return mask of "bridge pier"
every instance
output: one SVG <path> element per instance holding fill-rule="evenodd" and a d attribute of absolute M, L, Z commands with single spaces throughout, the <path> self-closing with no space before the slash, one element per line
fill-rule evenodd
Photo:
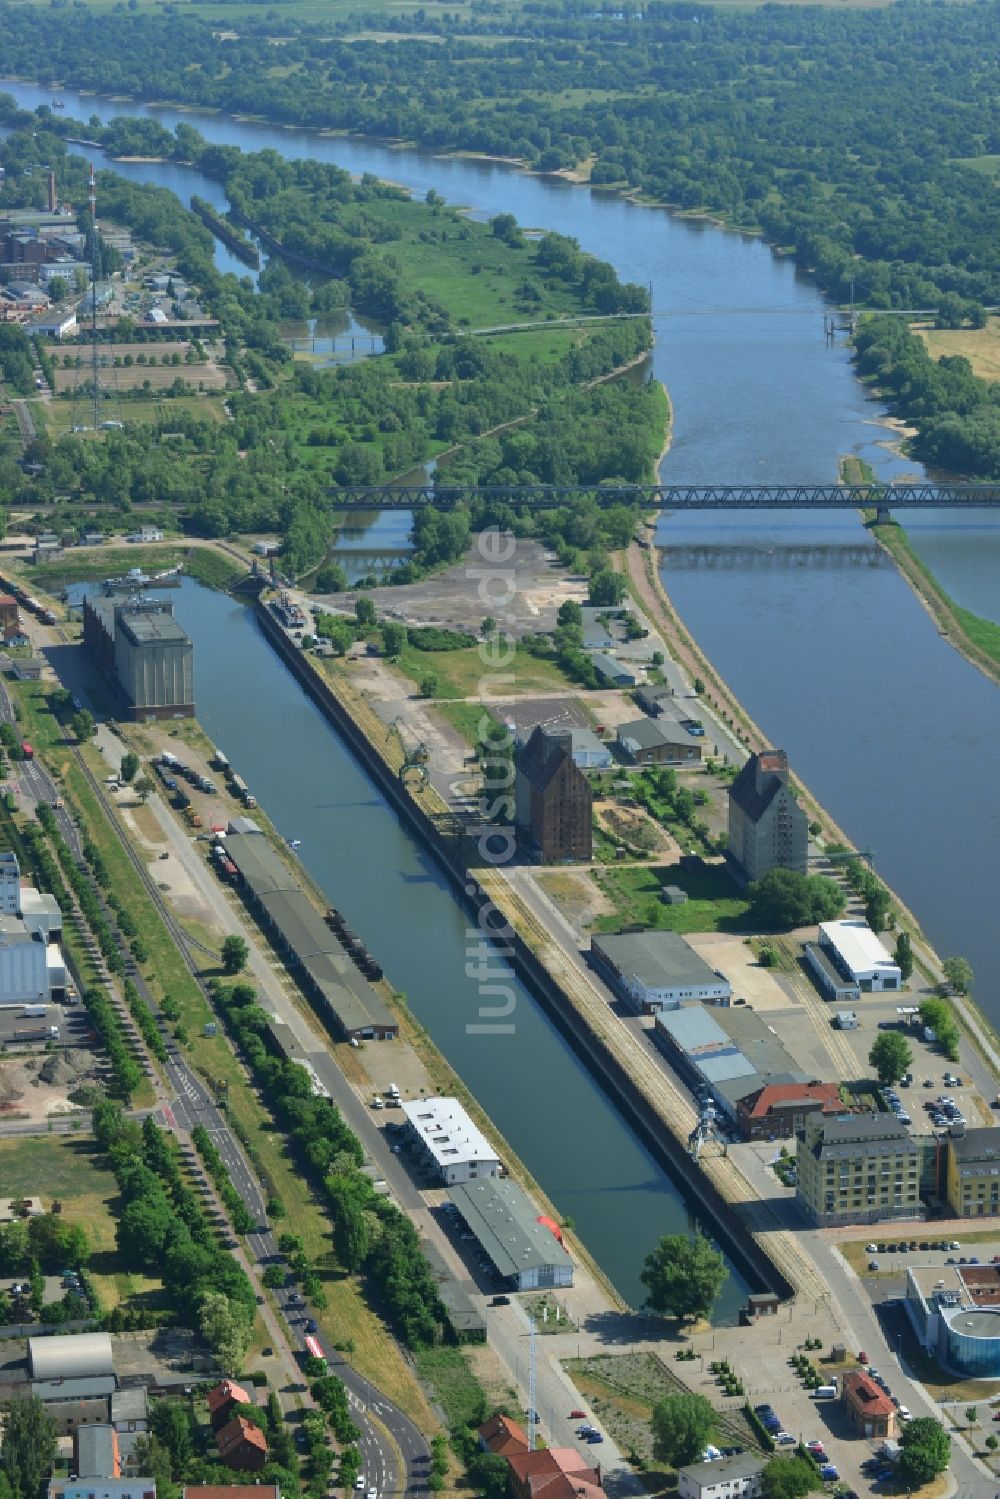
<path fill-rule="evenodd" d="M 879 504 L 876 509 L 875 523 L 879 525 L 887 525 L 891 523 L 892 519 L 890 510 L 887 505 Z"/>

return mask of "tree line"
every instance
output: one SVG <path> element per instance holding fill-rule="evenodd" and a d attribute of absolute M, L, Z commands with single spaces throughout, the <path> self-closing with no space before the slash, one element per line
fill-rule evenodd
<path fill-rule="evenodd" d="M 635 189 L 685 209 L 709 209 L 789 247 L 833 295 L 846 298 L 851 286 L 872 305 L 932 305 L 947 291 L 984 301 L 996 300 L 1000 207 L 978 173 L 965 165 L 996 153 L 998 112 L 995 0 L 959 9 L 903 4 L 875 11 L 774 7 L 734 13 L 652 3 L 623 15 L 584 10 L 574 1 L 506 10 L 485 6 L 460 20 L 450 15 L 352 17 L 319 26 L 283 21 L 282 69 L 275 75 L 269 22 L 242 15 L 237 38 L 194 16 L 138 14 L 118 17 L 111 28 L 97 15 L 54 8 L 38 16 L 11 5 L 2 7 L 7 67 L 24 75 L 56 76 L 101 91 L 160 97 L 288 122 L 414 140 L 435 149 L 474 149 L 550 171 L 587 162 L 594 183 Z M 349 36 L 367 24 L 398 35 L 389 45 Z M 117 132 L 128 143 L 152 135 L 146 126 Z"/>
<path fill-rule="evenodd" d="M 377 484 L 456 446 L 469 445 L 450 473 L 457 478 L 502 486 L 543 482 L 593 483 L 650 478 L 661 445 L 667 409 L 659 389 L 621 382 L 593 383 L 641 357 L 652 341 L 649 321 L 643 315 L 558 336 L 554 357 L 534 352 L 516 339 L 471 339 L 454 330 L 449 307 L 415 289 L 403 249 L 396 270 L 381 246 L 403 242 L 453 255 L 457 279 L 467 291 L 484 272 L 538 310 L 645 309 L 646 292 L 620 283 L 611 267 L 583 253 L 573 239 L 553 233 L 528 241 L 510 216 L 500 215 L 492 226 L 470 225 L 438 202 L 410 203 L 373 178 L 355 184 L 335 167 L 285 161 L 275 153 L 210 147 L 187 125 L 174 132 L 178 152 L 200 152 L 199 164 L 223 176 L 258 218 L 287 234 L 332 236 L 342 248 L 327 251 L 347 277 L 314 283 L 275 260 L 262 273 L 260 289 L 213 266 L 211 235 L 170 193 L 102 173 L 99 191 L 109 217 L 176 254 L 179 268 L 220 322 L 237 387 L 228 398 L 230 421 L 220 424 L 189 410 L 171 411 L 91 441 L 72 433 L 55 442 L 43 434 L 28 446 L 28 475 L 11 458 L 0 460 L 0 474 L 16 504 L 59 499 L 71 508 L 100 500 L 127 512 L 133 504 L 157 501 L 190 533 L 209 537 L 264 528 L 285 535 L 285 570 L 299 576 L 323 562 L 333 529 L 329 490 L 333 484 Z M 315 308 L 323 291 L 331 302 L 390 298 L 399 317 L 387 328 L 385 355 L 330 371 L 292 364 L 278 332 L 280 317 Z M 84 197 L 84 169 L 43 117 L 13 111 L 17 127 L 0 151 L 7 170 L 0 201 L 31 201 L 39 177 L 28 167 L 53 159 L 69 193 Z M 459 521 L 422 522 L 414 561 L 394 575 L 399 583 L 459 554 L 471 524 L 489 520 L 484 512 Z M 258 389 L 245 389 L 250 372 Z"/>

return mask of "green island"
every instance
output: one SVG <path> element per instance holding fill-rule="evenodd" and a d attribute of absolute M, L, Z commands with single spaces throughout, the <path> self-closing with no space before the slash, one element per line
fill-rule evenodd
<path fill-rule="evenodd" d="M 113 321 L 115 402 L 122 418 L 99 444 L 72 428 L 93 384 L 73 345 L 46 346 L 12 325 L 0 329 L 0 373 L 14 393 L 33 393 L 32 364 L 41 359 L 54 399 L 39 407 L 39 435 L 30 446 L 31 478 L 26 480 L 9 434 L 0 484 L 18 508 L 58 498 L 61 521 L 79 524 L 89 503 L 146 507 L 144 518 L 203 539 L 260 529 L 283 536 L 283 567 L 296 577 L 322 563 L 333 528 L 328 490 L 336 483 L 377 484 L 447 453 L 449 479 L 492 484 L 563 481 L 593 486 L 651 479 L 664 441 L 668 404 L 658 384 L 608 377 L 641 363 L 652 342 L 645 290 L 620 283 L 613 270 L 556 233 L 527 239 L 509 214 L 482 225 L 439 201 L 415 202 L 399 189 L 369 177 L 356 184 L 338 168 L 212 148 L 200 143 L 202 165 L 221 174 L 228 193 L 283 250 L 262 272 L 259 286 L 215 271 L 209 230 L 169 192 L 100 173 L 101 211 L 144 244 L 168 248 L 174 268 L 217 325 L 181 353 L 175 342 L 164 346 L 130 310 L 148 254 L 129 272 L 123 308 Z M 86 165 L 32 117 L 3 106 L 12 130 L 1 151 L 6 168 L 0 207 L 32 207 L 38 192 L 31 166 L 55 161 L 67 195 L 86 201 Z M 385 326 L 383 355 L 328 371 L 295 356 L 280 330 L 284 321 L 341 310 L 348 305 Z M 464 506 L 444 517 L 426 511 L 416 525 L 417 555 L 393 576 L 401 583 L 462 554 L 471 529 L 499 516 Z M 102 263 L 111 271 L 119 266 L 113 246 L 103 246 Z M 564 516 L 543 524 L 555 538 L 567 529 Z M 526 332 L 484 332 L 514 323 Z"/>

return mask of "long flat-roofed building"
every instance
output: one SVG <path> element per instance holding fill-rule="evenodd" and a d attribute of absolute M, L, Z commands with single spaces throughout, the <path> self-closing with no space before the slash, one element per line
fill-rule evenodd
<path fill-rule="evenodd" d="M 490 1178 L 454 1186 L 451 1198 L 467 1226 L 499 1274 L 513 1290 L 529 1290 L 547 1287 L 567 1287 L 573 1284 L 573 1262 L 564 1245 L 558 1225 L 546 1215 L 540 1213 L 521 1188 L 507 1178 Z"/>
<path fill-rule="evenodd" d="M 670 931 L 641 932 L 594 936 L 591 941 L 591 954 L 596 967 L 616 991 L 647 1014 L 654 1014 L 663 1009 L 676 1009 L 683 1003 L 725 1000 L 732 996 L 731 984 L 699 956 L 680 934 Z"/>
<path fill-rule="evenodd" d="M 114 1374 L 111 1337 L 107 1332 L 92 1332 L 75 1335 L 60 1335 L 44 1337 L 29 1337 L 28 1342 L 28 1358 L 31 1377 L 36 1380 L 50 1380 L 109 1376 Z"/>
<path fill-rule="evenodd" d="M 695 1004 L 675 1010 L 663 1010 L 657 1013 L 653 1035 L 681 1076 L 695 1089 L 706 1089 L 730 1123 L 739 1127 L 740 1101 L 759 1092 L 767 1085 L 782 1085 L 809 1082 L 772 1027 L 749 1007 L 705 1009 Z"/>
<path fill-rule="evenodd" d="M 419 1156 L 449 1185 L 483 1177 L 497 1176 L 500 1162 L 494 1148 L 474 1123 L 458 1100 L 452 1097 L 434 1097 L 403 1103 L 411 1137 Z"/>
<path fill-rule="evenodd" d="M 263 926 L 313 1002 L 338 1035 L 353 1039 L 393 1039 L 398 1033 L 398 1023 L 388 1006 L 360 971 L 299 884 L 297 878 L 260 832 L 230 832 L 225 839 L 225 851 L 237 871 L 240 890 L 259 922 Z"/>
<path fill-rule="evenodd" d="M 113 676 L 128 706 L 128 717 L 138 721 L 194 716 L 193 643 L 174 617 L 172 601 L 114 591 L 84 598 L 84 643 L 93 661 L 106 675 Z"/>
<path fill-rule="evenodd" d="M 846 919 L 820 924 L 818 946 L 828 958 L 833 967 L 851 986 L 851 992 L 877 992 L 899 990 L 902 981 L 900 968 L 865 921 Z M 828 975 L 817 962 L 812 948 L 807 946 L 806 957 L 824 990 L 832 998 L 843 998 L 845 991 L 832 989 Z"/>

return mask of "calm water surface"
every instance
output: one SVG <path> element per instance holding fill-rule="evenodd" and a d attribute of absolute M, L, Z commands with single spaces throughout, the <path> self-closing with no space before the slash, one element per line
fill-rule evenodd
<path fill-rule="evenodd" d="M 943 952 L 968 955 L 977 972 L 980 1004 L 1000 1024 L 1000 960 L 991 933 L 1000 865 L 1000 803 L 995 795 L 1000 693 L 947 646 L 896 571 L 877 564 L 867 534 L 850 512 L 665 515 L 659 529 L 667 584 L 692 631 L 761 725 L 859 846 L 874 848 L 876 870 L 900 891 Z M 441 886 L 439 877 L 283 671 L 266 672 L 254 627 L 232 603 L 184 589 L 181 615 L 198 640 L 200 714 L 257 788 L 282 830 L 305 839 L 303 853 L 334 903 L 346 910 L 453 1060 L 626 1294 L 637 1296 L 636 1275 L 644 1248 L 682 1210 L 664 1182 L 526 998 L 515 1047 L 473 1047 L 463 1033 L 471 992 L 463 973 L 464 917 Z M 431 187 L 482 219 L 509 210 L 524 224 L 574 234 L 583 248 L 611 261 L 623 278 L 651 285 L 656 318 L 655 375 L 668 385 L 675 408 L 673 444 L 662 473 L 672 481 L 829 482 L 845 453 L 865 458 L 883 481 L 921 473 L 891 452 L 883 411 L 854 380 L 846 347 L 823 340 L 823 302 L 813 285 L 760 242 L 604 195 L 491 165 L 173 110 L 136 110 L 172 127 L 183 118 L 215 141 L 335 162 L 355 173 L 373 171 L 424 194 Z M 925 512 L 906 519 L 917 547 L 958 603 L 1000 620 L 1000 516 Z M 134 164 L 128 171 L 222 205 L 219 185 L 178 167 Z M 68 112 L 80 118 L 128 113 L 124 107 L 62 90 Z M 46 89 L 4 84 L 27 108 L 49 99 Z M 309 778 L 298 771 L 299 744 L 308 744 Z M 361 862 L 359 847 L 379 854 Z"/>

